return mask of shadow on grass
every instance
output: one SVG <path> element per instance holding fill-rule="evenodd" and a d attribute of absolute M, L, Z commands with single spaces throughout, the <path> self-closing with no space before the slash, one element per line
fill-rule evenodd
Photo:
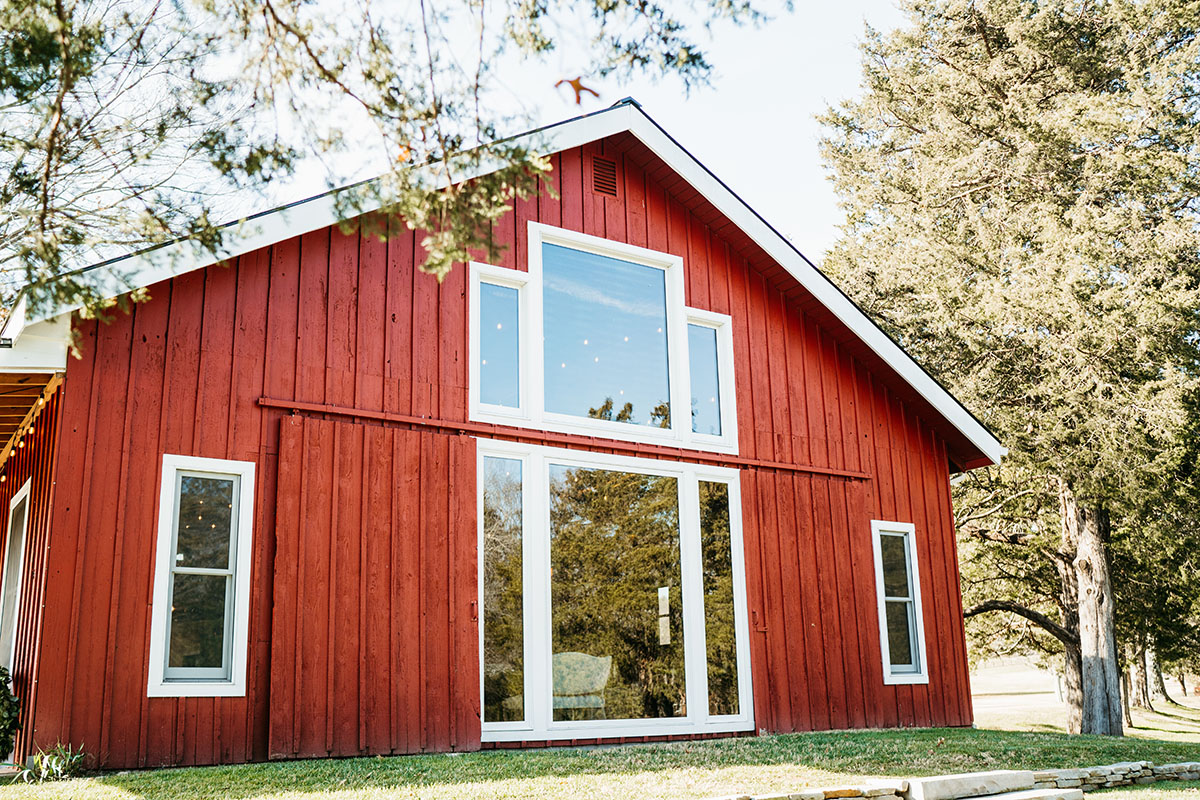
<path fill-rule="evenodd" d="M 796 767 L 796 774 L 817 771 L 847 778 L 866 776 L 909 776 L 1003 768 L 1063 768 L 1143 759 L 1161 763 L 1195 759 L 1196 743 L 1068 735 L 1056 732 L 1020 732 L 965 729 L 911 729 L 903 730 L 807 733 L 704 741 L 589 749 L 494 751 L 469 754 L 326 759 L 219 767 L 167 769 L 101 775 L 95 781 L 130 796 L 156 800 L 171 798 L 244 799 L 324 792 L 396 792 L 444 795 L 468 800 L 503 795 L 511 797 L 598 796 L 594 778 L 603 778 L 602 795 L 608 797 L 650 796 L 674 771 L 689 770 L 710 774 L 728 771 L 731 782 L 739 778 L 740 768 L 760 766 Z M 555 779 L 552 788 L 542 785 L 549 778 Z"/>

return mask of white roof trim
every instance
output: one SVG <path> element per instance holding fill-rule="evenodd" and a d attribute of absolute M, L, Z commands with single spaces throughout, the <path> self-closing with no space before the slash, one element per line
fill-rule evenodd
<path fill-rule="evenodd" d="M 895 371 L 992 462 L 997 464 L 1007 451 L 994 436 L 783 237 L 633 103 L 625 103 L 522 136 L 516 141 L 548 154 L 563 151 L 626 131 L 638 139 L 743 231 Z M 338 198 L 353 187 L 332 192 L 247 219 L 233 227 L 218 258 L 190 239 L 92 268 L 102 270 L 99 285 L 113 296 L 265 247 L 339 222 Z M 25 328 L 74 309 L 64 307 L 29 316 L 22 307 L 5 324 L 0 336 L 14 338 L 14 345 Z M 463 181 L 477 175 L 463 173 Z M 362 207 L 361 212 L 370 212 L 374 207 Z"/>

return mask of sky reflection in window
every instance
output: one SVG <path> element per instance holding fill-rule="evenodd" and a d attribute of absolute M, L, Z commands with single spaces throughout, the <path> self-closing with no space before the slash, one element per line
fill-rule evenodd
<path fill-rule="evenodd" d="M 688 324 L 689 356 L 692 404 L 691 411 L 693 432 L 711 435 L 722 435 L 718 373 L 717 332 L 712 327 Z"/>
<path fill-rule="evenodd" d="M 513 408 L 519 408 L 519 291 L 515 288 L 482 282 L 479 287 L 480 399 L 482 403 Z"/>
<path fill-rule="evenodd" d="M 548 412 L 605 419 L 664 428 L 670 427 L 665 274 L 661 269 L 551 244 L 543 244 L 545 363 L 545 408 Z"/>

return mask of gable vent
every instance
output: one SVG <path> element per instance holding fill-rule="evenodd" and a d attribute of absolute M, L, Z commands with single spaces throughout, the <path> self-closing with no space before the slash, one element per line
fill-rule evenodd
<path fill-rule="evenodd" d="M 597 193 L 613 197 L 617 196 L 616 162 L 612 160 L 593 156 L 592 162 L 593 168 L 593 190 Z"/>

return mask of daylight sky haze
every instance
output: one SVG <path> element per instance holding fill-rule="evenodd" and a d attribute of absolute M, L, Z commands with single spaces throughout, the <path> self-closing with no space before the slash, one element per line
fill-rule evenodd
<path fill-rule="evenodd" d="M 837 2 L 798 3 L 794 13 L 779 13 L 764 26 L 716 24 L 710 36 L 701 30 L 695 35 L 717 72 L 711 85 L 699 87 L 686 94 L 679 79 L 603 81 L 583 75 L 584 82 L 601 93 L 598 99 L 586 94 L 581 105 L 575 105 L 574 93 L 566 86 L 555 88 L 556 80 L 580 75 L 572 56 L 586 48 L 586 42 L 560 41 L 545 61 L 498 63 L 492 77 L 495 87 L 488 100 L 493 112 L 522 114 L 536 127 L 607 107 L 626 96 L 636 98 L 644 110 L 807 256 L 819 264 L 826 249 L 835 241 L 842 215 L 822 164 L 818 144 L 820 127 L 814 118 L 829 106 L 861 93 L 860 45 L 867 25 L 885 32 L 901 25 L 904 17 L 894 0 L 841 0 Z M 312 162 L 301 166 L 294 179 L 268 193 L 280 204 L 327 190 L 328 174 Z M 367 177 L 371 167 L 356 163 L 353 178 Z"/>

